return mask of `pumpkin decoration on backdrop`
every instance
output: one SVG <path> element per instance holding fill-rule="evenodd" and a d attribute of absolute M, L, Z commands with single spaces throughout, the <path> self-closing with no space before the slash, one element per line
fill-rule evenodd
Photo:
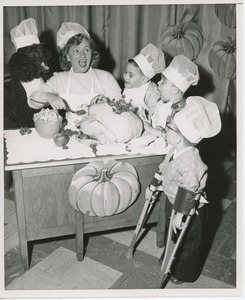
<path fill-rule="evenodd" d="M 203 46 L 203 38 L 201 30 L 194 22 L 188 22 L 178 25 L 174 25 L 169 27 L 164 33 L 161 38 L 161 49 L 165 52 L 172 57 L 182 54 L 192 60 L 196 59 L 201 50 Z"/>
<path fill-rule="evenodd" d="M 215 11 L 216 15 L 222 24 L 230 28 L 236 28 L 236 5 L 234 4 L 216 4 L 215 7 Z"/>
<path fill-rule="evenodd" d="M 79 128 L 82 133 L 90 137 L 99 141 L 106 142 L 127 142 L 133 139 L 138 137 L 142 135 L 143 129 L 143 122 L 137 115 L 134 107 L 131 106 L 131 103 L 126 103 L 124 99 L 112 100 L 104 97 L 101 102 L 93 104 L 90 106 L 87 113 L 79 124 Z"/>
<path fill-rule="evenodd" d="M 140 190 L 140 186 L 137 173 L 134 167 L 130 164 L 126 162 L 119 162 L 112 160 L 107 161 L 97 161 L 89 163 L 74 174 L 68 193 L 69 200 L 73 208 L 89 216 L 105 217 L 120 213 L 124 211 L 136 200 Z"/>
<path fill-rule="evenodd" d="M 231 38 L 232 37 L 228 37 L 226 38 L 215 42 L 209 52 L 208 58 L 210 66 L 217 75 L 224 79 L 228 79 L 232 80 L 236 78 L 236 41 Z"/>

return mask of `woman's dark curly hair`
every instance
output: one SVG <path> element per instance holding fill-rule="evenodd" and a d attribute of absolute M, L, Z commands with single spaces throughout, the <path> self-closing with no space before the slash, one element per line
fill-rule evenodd
<path fill-rule="evenodd" d="M 76 34 L 76 35 L 70 38 L 64 47 L 60 52 L 59 57 L 59 62 L 61 69 L 65 71 L 70 70 L 71 66 L 71 62 L 67 60 L 67 55 L 69 50 L 71 46 L 78 45 L 85 39 L 88 41 L 91 47 L 92 51 L 92 66 L 98 63 L 98 62 L 100 58 L 100 54 L 92 38 L 88 38 L 86 35 L 82 34 Z"/>

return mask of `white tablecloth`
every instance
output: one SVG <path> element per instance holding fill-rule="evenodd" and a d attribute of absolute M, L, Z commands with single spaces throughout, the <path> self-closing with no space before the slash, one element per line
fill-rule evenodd
<path fill-rule="evenodd" d="M 68 149 L 64 149 L 61 147 L 57 147 L 52 139 L 44 139 L 40 137 L 34 128 L 31 128 L 32 132 L 30 134 L 22 135 L 20 134 L 19 130 L 8 130 L 4 131 L 4 135 L 6 143 L 7 157 L 6 163 L 9 165 L 13 164 L 24 163 L 41 162 L 53 160 L 58 160 L 73 159 L 111 155 L 118 155 L 149 154 L 165 154 L 169 149 L 169 147 L 165 147 L 164 142 L 158 139 L 147 146 L 143 145 L 151 141 L 152 137 L 143 137 L 145 138 L 138 141 L 133 140 L 131 145 L 123 144 L 113 144 L 97 145 L 95 153 L 88 143 L 81 143 L 76 140 L 74 136 L 71 137 L 67 145 Z"/>

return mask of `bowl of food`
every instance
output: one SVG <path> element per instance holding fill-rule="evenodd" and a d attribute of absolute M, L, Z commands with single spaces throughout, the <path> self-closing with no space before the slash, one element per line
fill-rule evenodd
<path fill-rule="evenodd" d="M 35 114 L 34 113 L 33 121 L 34 119 L 35 128 L 38 133 L 42 138 L 49 139 L 53 138 L 55 134 L 56 134 L 60 131 L 62 124 L 62 118 L 57 111 L 57 110 L 46 108 Z"/>

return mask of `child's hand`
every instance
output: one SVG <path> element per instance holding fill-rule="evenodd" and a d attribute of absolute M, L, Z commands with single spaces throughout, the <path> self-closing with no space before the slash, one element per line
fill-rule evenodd
<path fill-rule="evenodd" d="M 183 224 L 182 222 L 183 214 L 182 214 L 178 212 L 174 215 L 172 222 L 172 225 L 174 233 L 176 234 L 176 228 L 179 229 L 183 229 Z"/>
<path fill-rule="evenodd" d="M 161 134 L 160 137 L 166 139 L 166 131 L 161 130 Z"/>
<path fill-rule="evenodd" d="M 150 134 L 155 135 L 157 137 L 161 137 L 162 135 L 162 131 L 160 129 L 152 127 L 148 122 L 144 122 L 144 127 L 145 131 L 149 133 Z"/>
<path fill-rule="evenodd" d="M 145 197 L 146 199 L 150 199 L 152 195 L 152 192 L 149 188 L 148 186 L 145 191 Z"/>
<path fill-rule="evenodd" d="M 143 107 L 139 109 L 138 112 L 139 117 L 141 118 L 144 123 L 146 121 L 149 122 L 148 118 L 146 114 L 146 111 Z"/>
<path fill-rule="evenodd" d="M 166 129 L 161 126 L 159 126 L 160 133 L 160 137 L 165 139 L 166 137 Z"/>

